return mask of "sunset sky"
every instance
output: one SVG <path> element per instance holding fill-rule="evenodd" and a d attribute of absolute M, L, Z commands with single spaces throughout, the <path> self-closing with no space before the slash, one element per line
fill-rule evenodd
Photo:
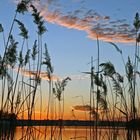
<path fill-rule="evenodd" d="M 37 0 L 34 3 L 35 7 L 39 10 L 44 18 L 48 32 L 44 35 L 43 39 L 47 44 L 48 48 L 51 58 L 52 64 L 54 68 L 54 75 L 59 77 L 64 78 L 68 76 L 73 80 L 69 82 L 67 87 L 65 91 L 65 97 L 66 119 L 70 119 L 72 115 L 71 109 L 72 111 L 73 106 L 83 105 L 82 98 L 83 98 L 85 104 L 89 104 L 90 78 L 81 72 L 90 71 L 90 62 L 92 55 L 94 60 L 98 59 L 97 58 L 97 50 L 96 35 L 98 35 L 100 42 L 100 62 L 106 62 L 110 60 L 116 67 L 117 71 L 124 73 L 124 69 L 122 61 L 120 55 L 111 44 L 107 42 L 112 42 L 116 43 L 123 52 L 125 60 L 127 59 L 128 55 L 133 58 L 134 53 L 135 39 L 134 41 L 135 34 L 133 22 L 136 12 L 140 12 L 140 0 L 41 0 Z M 13 18 L 18 0 L 0 0 L 0 21 L 5 29 L 5 34 L 8 34 L 10 25 Z M 23 21 L 26 26 L 29 30 L 30 42 L 28 43 L 33 44 L 34 38 L 36 38 L 35 32 L 36 32 L 32 22 L 31 14 L 29 13 L 24 16 L 19 14 L 18 18 Z M 42 93 L 45 98 L 46 91 L 45 87 L 48 81 L 42 80 Z M 79 120 L 85 114 L 79 110 L 75 110 L 76 115 Z M 13 35 L 18 36 L 19 31 L 15 28 Z M 98 61 L 94 61 L 95 67 Z"/>

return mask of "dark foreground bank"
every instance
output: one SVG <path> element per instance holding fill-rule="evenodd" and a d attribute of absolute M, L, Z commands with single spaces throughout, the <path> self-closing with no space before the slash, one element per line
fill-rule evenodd
<path fill-rule="evenodd" d="M 59 125 L 64 126 L 91 126 L 108 127 L 121 127 L 140 129 L 140 120 L 132 120 L 128 122 L 122 121 L 101 121 L 95 122 L 97 121 L 92 121 L 76 120 L 0 120 L 0 125 L 6 125 L 23 126 L 61 126 Z"/>

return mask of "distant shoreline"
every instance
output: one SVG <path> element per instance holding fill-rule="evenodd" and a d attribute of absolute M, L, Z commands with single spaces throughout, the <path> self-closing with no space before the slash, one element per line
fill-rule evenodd
<path fill-rule="evenodd" d="M 16 122 L 16 126 L 61 126 L 59 125 L 64 126 L 97 126 L 95 125 L 99 126 L 103 126 L 116 127 L 126 127 L 126 122 L 124 121 L 98 121 L 96 125 L 96 121 L 90 121 L 86 120 L 88 121 L 82 120 L 17 120 Z"/>
<path fill-rule="evenodd" d="M 1 119 L 0 122 L 1 127 L 2 125 L 4 126 L 8 125 L 12 126 L 10 125 L 17 126 L 63 126 L 61 127 L 66 126 L 87 126 L 92 127 L 90 126 L 106 127 L 117 127 L 131 129 L 135 129 L 140 130 L 140 120 L 130 120 L 129 122 L 123 121 L 101 121 L 95 122 L 97 121 L 83 120 L 13 120 Z"/>

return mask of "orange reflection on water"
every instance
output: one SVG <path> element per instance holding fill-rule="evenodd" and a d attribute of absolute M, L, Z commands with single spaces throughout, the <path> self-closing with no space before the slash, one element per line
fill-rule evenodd
<path fill-rule="evenodd" d="M 21 139 L 40 140 L 46 140 L 51 138 L 52 136 L 52 140 L 61 140 L 59 139 L 66 140 L 72 139 L 79 140 L 94 140 L 97 136 L 97 140 L 126 140 L 128 139 L 127 135 L 128 136 L 127 130 L 122 128 L 116 128 L 110 129 L 112 128 L 98 128 L 96 132 L 95 127 L 90 129 L 90 127 L 76 127 L 78 126 L 72 127 L 63 127 L 60 131 L 60 127 L 58 126 L 54 126 L 52 127 L 17 127 L 15 132 L 15 136 L 14 139 L 17 140 Z M 136 132 L 137 140 L 139 140 L 140 139 L 139 134 L 139 132 Z M 133 135 L 135 133 L 131 133 L 133 137 Z M 134 139 L 129 139 L 132 140 Z"/>

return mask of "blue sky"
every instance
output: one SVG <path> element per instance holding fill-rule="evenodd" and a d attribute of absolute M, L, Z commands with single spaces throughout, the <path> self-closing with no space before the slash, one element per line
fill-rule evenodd
<path fill-rule="evenodd" d="M 85 98 L 85 102 L 88 102 L 87 96 L 89 92 L 89 87 L 90 83 L 88 79 L 82 80 L 80 79 L 79 75 L 84 76 L 81 72 L 90 70 L 90 65 L 88 64 L 90 61 L 92 55 L 93 59 L 97 59 L 97 55 L 96 32 L 99 36 L 100 44 L 100 61 L 103 62 L 110 61 L 116 65 L 116 70 L 123 72 L 124 69 L 122 64 L 120 55 L 116 52 L 115 48 L 106 42 L 110 41 L 114 42 L 122 49 L 125 60 L 129 54 L 133 59 L 134 51 L 134 31 L 133 22 L 136 12 L 140 12 L 140 0 L 76 0 L 40 0 L 40 2 L 36 0 L 34 3 L 46 21 L 46 25 L 48 32 L 44 36 L 44 42 L 46 42 L 48 47 L 54 68 L 54 73 L 61 77 L 69 76 L 73 78 L 68 88 L 66 98 L 72 99 L 68 106 L 72 105 L 77 103 L 71 98 L 77 95 L 81 95 Z M 16 4 L 15 0 L 1 0 L 0 3 L 1 14 L 0 19 L 0 23 L 2 23 L 5 28 L 6 34 L 7 34 L 9 30 L 8 28 L 14 15 Z M 26 16 L 18 16 L 19 19 L 24 21 L 25 25 L 29 28 L 30 44 L 32 44 L 35 37 L 34 34 L 36 32 L 32 22 L 29 12 Z M 18 35 L 18 31 L 16 28 L 13 34 Z"/>
<path fill-rule="evenodd" d="M 132 54 L 134 46 L 133 41 L 134 34 L 133 27 L 133 22 L 135 15 L 135 13 L 140 11 L 139 5 L 139 1 L 128 0 L 118 1 L 104 0 L 106 1 L 88 0 L 89 1 L 83 0 L 76 0 L 66 1 L 62 0 L 60 1 L 50 0 L 50 3 L 48 4 L 44 2 L 41 6 L 39 3 L 37 7 L 43 11 L 43 15 L 46 19 L 48 21 L 47 25 L 48 29 L 47 40 L 48 47 L 49 47 L 56 67 L 59 68 L 58 72 L 62 71 L 59 65 L 63 66 L 63 71 L 66 71 L 66 74 L 75 74 L 83 70 L 88 69 L 87 64 L 90 60 L 91 55 L 95 60 L 97 57 L 96 36 L 86 30 L 94 29 L 97 33 L 101 34 L 99 36 L 101 51 L 100 55 L 102 61 L 106 61 L 111 60 L 115 64 L 120 66 L 118 58 L 119 56 L 114 49 L 110 44 L 106 43 L 106 41 L 111 41 L 116 43 L 123 51 L 125 57 Z M 90 29 L 81 29 L 78 25 L 84 20 L 90 20 L 82 26 L 90 28 Z M 130 42 L 128 39 L 130 35 L 132 36 Z M 108 36 L 107 34 L 112 32 L 112 35 Z M 73 22 L 73 19 L 77 20 L 77 22 Z M 92 39 L 88 38 L 89 35 Z M 55 15 L 55 19 L 53 16 L 51 15 Z M 53 21 L 53 24 L 49 23 Z M 127 37 L 123 37 L 124 34 Z M 122 42 L 128 42 L 126 43 L 120 43 Z M 122 34 L 119 38 L 117 37 Z M 43 8 L 46 6 L 48 8 Z M 51 18 L 46 18 L 49 16 Z M 103 19 L 106 17 L 108 19 Z M 113 38 L 110 40 L 111 36 Z M 128 36 L 126 35 L 128 32 Z M 61 73 L 64 74 L 64 72 Z"/>
<path fill-rule="evenodd" d="M 115 40 L 115 36 L 117 38 L 117 32 L 124 34 L 125 32 L 132 33 L 130 32 L 133 28 L 133 20 L 136 12 L 140 11 L 139 5 L 140 3 L 138 0 L 132 1 L 134 0 L 121 0 L 115 1 L 107 0 L 103 1 L 99 0 L 68 0 L 70 1 L 62 0 L 42 0 L 36 4 L 38 8 L 42 12 L 44 17 L 50 14 L 60 15 L 61 17 L 66 16 L 68 17 L 68 22 L 71 22 L 72 18 L 78 18 L 78 20 L 83 20 L 89 18 L 89 25 L 85 24 L 84 26 L 90 26 L 91 29 L 95 29 L 98 34 L 98 28 L 101 32 L 101 34 L 105 34 L 100 38 L 99 34 L 99 40 L 101 39 L 100 43 L 101 49 L 101 60 L 106 61 L 110 59 L 109 56 L 110 52 L 117 55 L 113 50 L 109 44 L 104 41 L 105 40 L 109 41 L 111 36 L 114 36 L 112 40 L 114 39 L 118 46 L 122 49 L 124 49 L 124 54 L 132 53 L 131 48 L 132 50 L 132 43 L 119 43 L 121 39 L 124 41 L 127 41 L 127 36 L 126 39 L 120 37 L 120 39 Z M 57 22 L 57 18 L 51 21 L 47 20 L 46 24 L 48 31 L 45 35 L 44 39 L 47 44 L 54 64 L 55 70 L 58 74 L 67 74 L 76 73 L 82 69 L 84 70 L 92 55 L 95 60 L 97 56 L 96 54 L 97 50 L 96 43 L 96 36 L 93 35 L 91 40 L 89 37 L 87 37 L 91 35 L 84 29 L 78 30 L 74 27 L 70 27 L 70 24 L 62 24 L 65 23 L 65 19 L 62 23 Z M 7 30 L 10 22 L 14 15 L 15 3 L 11 0 L 6 1 L 2 0 L 0 4 L 2 16 L 0 18 L 1 23 L 3 23 Z M 29 15 L 24 18 L 23 16 L 19 17 L 22 20 L 24 20 L 25 25 L 31 29 L 30 30 L 29 33 L 33 32 L 34 28 L 30 28 L 33 24 L 32 23 Z M 115 34 L 108 37 L 106 34 L 111 30 Z M 120 25 L 122 25 L 124 29 L 121 31 Z M 106 17 L 110 19 L 104 20 L 103 18 Z M 33 34 L 29 37 L 32 39 Z M 63 65 L 63 73 L 61 69 Z M 105 26 L 102 27 L 103 23 Z M 108 27 L 110 30 L 108 32 Z M 126 45 L 128 47 L 125 49 Z"/>

